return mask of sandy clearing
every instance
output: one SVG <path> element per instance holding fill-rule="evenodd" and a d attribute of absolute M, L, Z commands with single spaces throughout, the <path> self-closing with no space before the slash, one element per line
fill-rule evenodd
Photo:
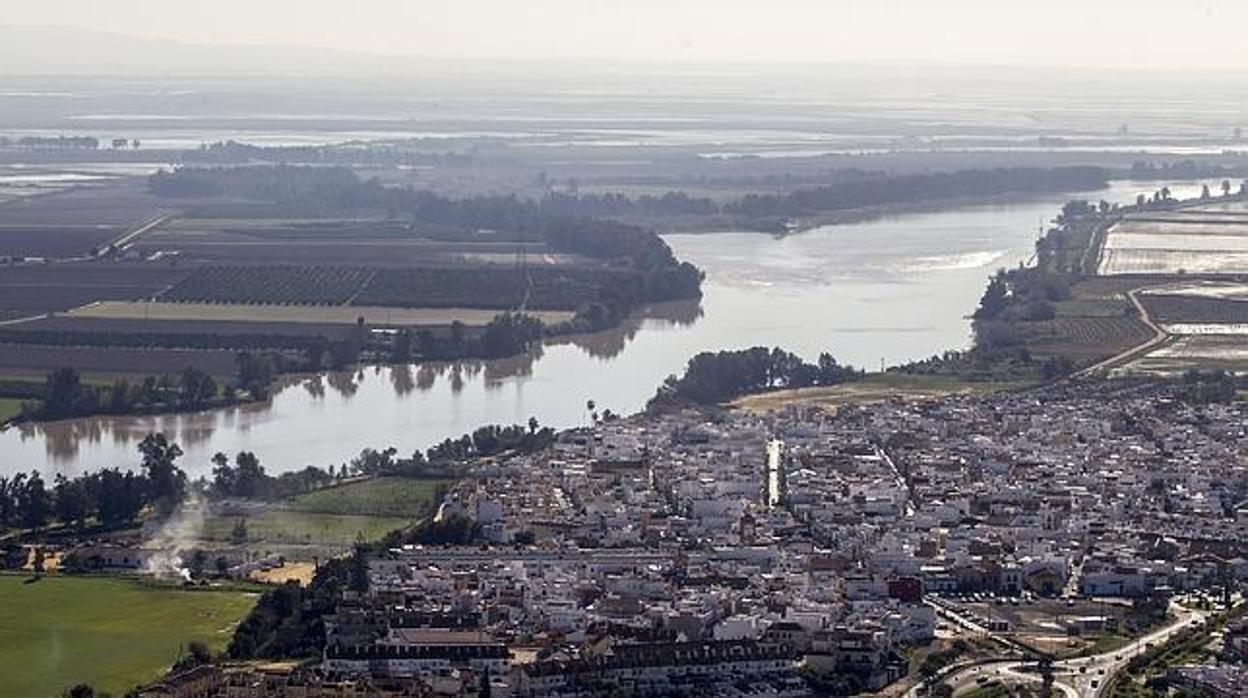
<path fill-rule="evenodd" d="M 98 301 L 65 313 L 74 317 L 192 321 L 275 322 L 338 324 L 351 325 L 362 316 L 367 324 L 377 326 L 445 326 L 457 320 L 467 325 L 483 326 L 504 310 L 456 308 L 394 308 L 370 306 L 317 306 L 180 303 L 156 301 Z M 561 311 L 528 311 L 528 315 L 536 317 L 549 324 L 571 319 L 574 313 Z"/>

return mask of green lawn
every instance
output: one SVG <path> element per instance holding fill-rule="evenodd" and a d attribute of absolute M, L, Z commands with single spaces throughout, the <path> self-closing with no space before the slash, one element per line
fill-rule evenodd
<path fill-rule="evenodd" d="M 451 481 L 383 477 L 345 484 L 299 496 L 286 503 L 287 509 L 328 514 L 408 517 L 417 518 L 428 514 L 435 504 L 434 495 L 439 486 L 449 486 Z"/>
<path fill-rule="evenodd" d="M 10 398 L 4 398 L 0 397 L 0 424 L 20 414 L 23 400 Z"/>
<path fill-rule="evenodd" d="M 257 595 L 235 591 L 189 591 L 138 580 L 118 578 L 54 576 L 27 584 L 28 576 L 0 576 L 0 674 L 4 696 L 59 696 L 67 687 L 86 681 L 97 689 L 120 695 L 136 685 L 158 678 L 177 657 L 180 648 L 195 640 L 208 643 L 215 651 L 225 648 L 235 624 L 251 609 Z"/>

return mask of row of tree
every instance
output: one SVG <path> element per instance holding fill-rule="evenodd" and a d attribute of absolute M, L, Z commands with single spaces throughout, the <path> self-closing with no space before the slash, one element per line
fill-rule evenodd
<path fill-rule="evenodd" d="M 772 216 L 800 216 L 872 206 L 912 203 L 945 199 L 992 196 L 1010 193 L 1034 193 L 1100 189 L 1108 185 L 1108 171 L 1098 167 L 1074 166 L 1076 167 L 971 169 L 939 173 L 885 176 L 840 182 L 829 186 L 798 190 L 785 194 L 765 195 L 751 194 L 724 206 L 725 212 L 749 217 Z"/>
<path fill-rule="evenodd" d="M 136 383 L 121 379 L 108 386 L 98 386 L 85 383 L 74 368 L 62 368 L 49 373 L 46 378 L 41 401 L 33 401 L 25 405 L 25 416 L 29 418 L 51 420 L 91 414 L 124 414 L 147 409 L 199 409 L 215 403 L 221 396 L 221 388 L 211 375 L 195 367 L 188 367 L 179 373 L 148 377 Z"/>

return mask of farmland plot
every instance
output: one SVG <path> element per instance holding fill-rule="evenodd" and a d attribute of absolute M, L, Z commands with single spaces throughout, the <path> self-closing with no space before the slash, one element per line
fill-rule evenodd
<path fill-rule="evenodd" d="M 1120 373 L 1132 374 L 1177 375 L 1191 369 L 1221 369 L 1240 373 L 1248 368 L 1248 337 L 1244 336 L 1208 334 L 1181 336 L 1172 340 L 1121 368 Z"/>
<path fill-rule="evenodd" d="M 277 304 L 342 305 L 351 300 L 363 287 L 373 275 L 374 271 L 356 267 L 328 266 L 274 266 L 261 268 L 247 267 L 211 267 L 200 269 L 161 295 L 162 300 L 225 303 L 270 303 Z"/>
<path fill-rule="evenodd" d="M 1114 225 L 1108 232 L 1101 252 L 1098 273 L 1104 275 L 1136 275 L 1151 274 L 1164 275 L 1205 274 L 1222 275 L 1248 272 L 1248 208 L 1244 208 L 1244 201 L 1210 203 L 1174 211 L 1150 212 L 1130 216 Z"/>
<path fill-rule="evenodd" d="M 70 258 L 84 256 L 162 213 L 162 205 L 149 195 L 141 181 L 121 179 L 103 185 L 75 188 L 42 196 L 13 200 L 0 207 L 0 257 Z"/>
<path fill-rule="evenodd" d="M 100 299 L 130 300 L 150 297 L 189 274 L 186 270 L 156 265 L 94 262 L 86 263 L 0 267 L 0 310 L 16 317 L 68 310 Z"/>

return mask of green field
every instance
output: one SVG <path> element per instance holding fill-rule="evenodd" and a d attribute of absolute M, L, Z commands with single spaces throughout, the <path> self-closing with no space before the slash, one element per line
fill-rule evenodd
<path fill-rule="evenodd" d="M 273 552 L 294 560 L 305 560 L 313 557 L 340 554 L 359 539 L 376 540 L 394 530 L 407 527 L 433 513 L 439 488 L 451 485 L 450 481 L 387 477 L 355 481 L 305 494 L 275 504 L 262 513 L 246 517 L 234 515 L 208 517 L 201 535 L 204 539 L 217 542 L 229 542 L 238 520 L 246 520 L 248 547 L 259 552 Z"/>
<path fill-rule="evenodd" d="M 249 611 L 257 595 L 234 591 L 191 591 L 130 579 L 90 577 L 50 577 L 28 584 L 28 577 L 0 575 L 0 671 L 6 696 L 57 696 L 75 683 L 88 682 L 97 689 L 120 695 L 134 686 L 158 678 L 177 657 L 180 649 L 193 640 L 208 643 L 215 651 L 225 648 L 234 625 Z"/>
<path fill-rule="evenodd" d="M 245 519 L 249 546 L 254 550 L 280 552 L 278 547 L 269 547 L 270 544 L 285 546 L 298 545 L 327 549 L 323 552 L 341 552 L 361 537 L 365 540 L 377 540 L 389 532 L 412 524 L 416 520 L 411 518 L 372 516 L 338 515 L 280 509 L 273 509 L 257 516 L 248 517 L 230 516 L 211 516 L 205 522 L 202 537 L 207 540 L 222 542 L 229 541 L 238 520 Z"/>
<path fill-rule="evenodd" d="M 20 414 L 23 401 L 18 399 L 8 398 L 0 398 L 0 424 Z"/>
<path fill-rule="evenodd" d="M 434 496 L 439 486 L 449 486 L 451 481 L 384 477 L 349 483 L 299 496 L 289 502 L 285 508 L 293 510 L 329 514 L 381 516 L 417 517 L 426 515 L 434 504 Z"/>

